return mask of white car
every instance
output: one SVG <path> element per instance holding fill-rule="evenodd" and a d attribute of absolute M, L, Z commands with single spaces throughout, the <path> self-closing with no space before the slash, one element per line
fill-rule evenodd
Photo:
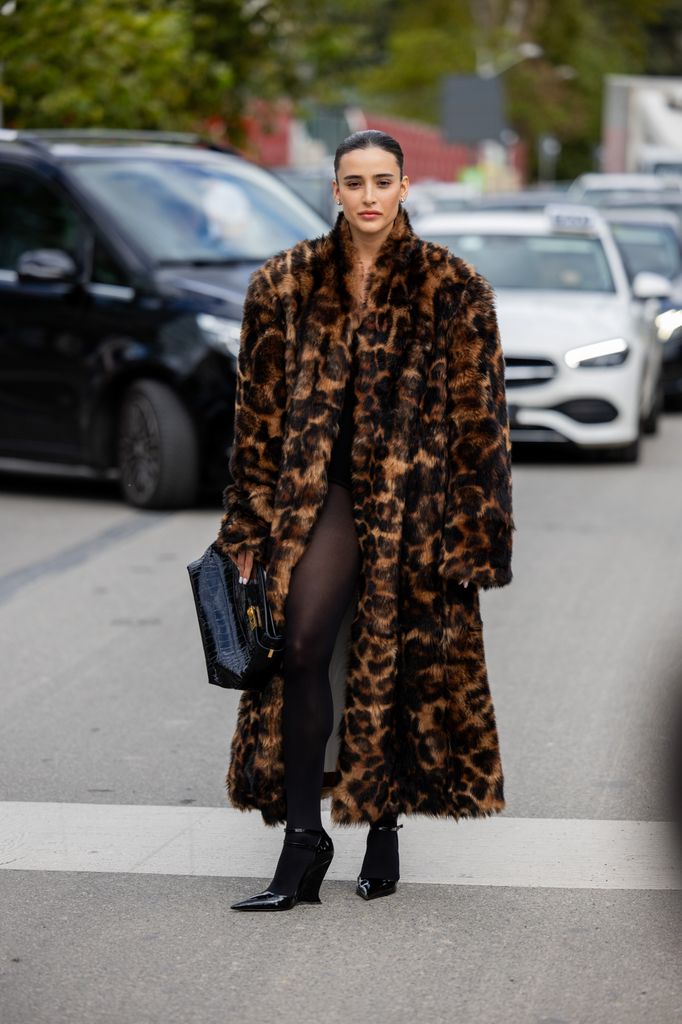
<path fill-rule="evenodd" d="M 656 274 L 638 274 L 630 287 L 619 252 L 604 220 L 591 207 L 555 206 L 538 213 L 466 213 L 425 217 L 413 222 L 419 236 L 446 246 L 451 252 L 475 266 L 494 287 L 506 368 L 506 383 L 512 440 L 571 443 L 584 448 L 610 449 L 615 459 L 637 461 L 641 431 L 654 432 L 662 397 L 660 383 L 662 348 L 653 322 L 659 299 L 670 285 Z"/>
<path fill-rule="evenodd" d="M 480 188 L 466 183 L 435 181 L 421 181 L 411 186 L 406 202 L 407 209 L 411 217 L 415 217 L 440 212 L 456 212 L 466 209 L 471 203 L 480 197 Z"/>
<path fill-rule="evenodd" d="M 615 198 L 650 194 L 679 196 L 682 188 L 682 178 L 656 174 L 632 173 L 586 173 L 575 179 L 568 191 L 569 199 L 600 206 L 606 204 Z"/>

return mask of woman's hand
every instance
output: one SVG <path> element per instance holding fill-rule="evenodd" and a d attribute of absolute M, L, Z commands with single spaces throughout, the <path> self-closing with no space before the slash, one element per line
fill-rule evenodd
<path fill-rule="evenodd" d="M 254 563 L 254 552 L 245 548 L 235 556 L 229 556 L 239 569 L 240 575 L 239 582 L 245 584 L 249 581 Z"/>
<path fill-rule="evenodd" d="M 468 587 L 471 578 L 467 578 L 463 580 L 460 580 L 460 585 L 464 587 Z"/>

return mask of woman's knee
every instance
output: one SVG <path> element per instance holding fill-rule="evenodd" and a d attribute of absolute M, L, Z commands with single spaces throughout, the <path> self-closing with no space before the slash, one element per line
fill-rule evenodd
<path fill-rule="evenodd" d="M 289 630 L 286 635 L 284 656 L 286 668 L 290 670 L 324 671 L 328 669 L 334 645 L 330 648 L 328 640 L 308 630 L 299 628 Z"/>

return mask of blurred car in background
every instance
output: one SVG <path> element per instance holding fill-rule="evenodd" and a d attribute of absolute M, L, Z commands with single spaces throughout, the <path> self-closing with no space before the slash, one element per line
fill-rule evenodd
<path fill-rule="evenodd" d="M 670 295 L 653 309 L 660 339 L 663 344 L 662 380 L 664 395 L 669 404 L 677 404 L 682 396 L 682 226 L 678 217 L 669 211 L 657 209 L 639 210 L 605 208 L 602 212 L 610 227 L 631 282 L 642 272 L 660 274 L 670 282 Z"/>
<path fill-rule="evenodd" d="M 439 212 L 453 212 L 465 209 L 480 196 L 480 189 L 471 184 L 456 182 L 432 181 L 424 180 L 411 185 L 408 194 L 405 205 L 411 218 Z"/>
<path fill-rule="evenodd" d="M 604 220 L 590 207 L 561 206 L 534 213 L 474 212 L 421 218 L 414 227 L 423 238 L 445 245 L 454 254 L 471 263 L 495 288 L 505 362 L 512 439 L 519 441 L 571 443 L 582 448 L 603 449 L 619 460 L 636 461 L 639 455 L 641 433 L 655 431 L 662 400 L 660 380 L 662 350 L 646 301 L 668 286 L 658 275 L 640 275 L 630 287 L 617 247 Z"/>
<path fill-rule="evenodd" d="M 180 507 L 193 503 L 201 486 L 222 487 L 227 482 L 243 302 L 250 275 L 268 256 L 307 237 L 324 235 L 329 225 L 274 176 L 235 154 L 210 148 L 187 136 L 171 142 L 165 134 L 105 133 L 69 136 L 58 133 L 17 133 L 0 131 L 0 467 L 118 477 L 126 500 L 141 508 Z"/>
<path fill-rule="evenodd" d="M 676 287 L 682 287 L 682 227 L 679 220 L 675 215 L 664 210 L 654 209 L 648 211 L 627 209 L 615 209 L 606 207 L 601 210 L 602 215 L 610 227 L 631 283 L 640 272 L 656 273 L 663 276 Z"/>
<path fill-rule="evenodd" d="M 543 210 L 547 205 L 559 203 L 563 205 L 572 203 L 571 198 L 558 190 L 542 189 L 526 189 L 512 192 L 489 193 L 478 196 L 468 204 L 467 209 L 513 211 L 518 212 Z"/>
<path fill-rule="evenodd" d="M 600 206 L 619 199 L 650 195 L 656 198 L 667 196 L 682 198 L 682 178 L 657 174 L 630 173 L 587 173 L 576 178 L 568 192 L 568 197 L 582 202 Z"/>
<path fill-rule="evenodd" d="M 674 214 L 682 221 L 682 191 L 665 191 L 655 194 L 640 192 L 618 194 L 610 197 L 598 207 L 602 210 L 637 210 L 648 211 L 663 210 Z"/>
<path fill-rule="evenodd" d="M 333 160 L 328 167 L 313 166 L 309 167 L 275 167 L 270 170 L 319 214 L 329 225 L 333 225 L 339 213 L 339 208 L 334 199 L 332 191 L 332 181 L 334 177 Z"/>

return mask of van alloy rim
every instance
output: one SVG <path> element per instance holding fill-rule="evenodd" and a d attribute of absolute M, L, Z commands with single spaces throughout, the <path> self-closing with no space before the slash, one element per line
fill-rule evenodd
<path fill-rule="evenodd" d="M 122 417 L 119 450 L 119 464 L 122 480 L 126 490 L 141 499 L 148 498 L 156 489 L 160 475 L 160 446 L 158 425 L 150 404 L 143 396 L 136 396 L 125 404 Z"/>

